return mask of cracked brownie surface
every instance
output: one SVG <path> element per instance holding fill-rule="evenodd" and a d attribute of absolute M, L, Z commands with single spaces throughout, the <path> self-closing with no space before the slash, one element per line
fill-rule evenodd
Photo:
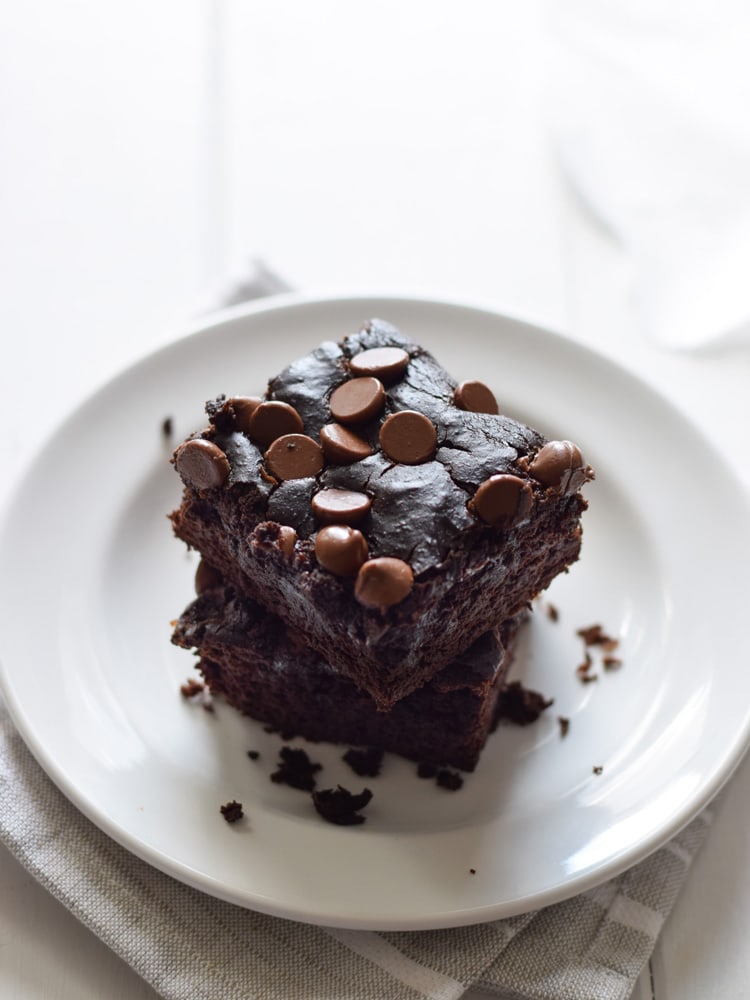
<path fill-rule="evenodd" d="M 575 444 L 548 440 L 532 429 L 498 412 L 493 395 L 481 382 L 457 383 L 429 353 L 383 320 L 373 320 L 339 343 L 327 342 L 271 379 L 263 398 L 220 396 L 206 404 L 209 426 L 178 447 L 173 460 L 185 486 L 182 504 L 171 516 L 175 532 L 240 591 L 264 606 L 386 709 L 430 679 L 487 630 L 518 614 L 556 575 L 577 559 L 581 542 L 580 517 L 587 504 L 579 489 L 593 475 Z"/>

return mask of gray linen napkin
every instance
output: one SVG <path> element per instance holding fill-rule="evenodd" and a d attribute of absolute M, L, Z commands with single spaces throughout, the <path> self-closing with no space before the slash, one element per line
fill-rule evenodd
<path fill-rule="evenodd" d="M 472 985 L 514 1000 L 627 1000 L 709 827 L 713 813 L 707 809 L 666 846 L 618 878 L 570 900 L 533 913 L 479 925 L 438 931 L 383 933 L 329 929 L 263 915 L 211 898 L 165 875 L 130 854 L 88 821 L 41 770 L 15 729 L 0 698 L 0 837 L 29 872 L 167 1000 L 456 1000 Z"/>
<path fill-rule="evenodd" d="M 43 772 L 16 731 L 0 695 L 0 838 L 33 876 L 167 1000 L 439 1000 L 456 1000 L 472 985 L 510 1000 L 628 1000 L 713 817 L 708 809 L 664 847 L 619 878 L 561 904 L 508 919 L 478 925 L 438 931 L 380 933 L 319 927 L 259 914 L 207 896 L 159 872 L 118 845 L 81 814 Z M 221 296 L 222 304 L 233 304 L 289 288 L 261 262 L 255 260 L 241 279 Z"/>

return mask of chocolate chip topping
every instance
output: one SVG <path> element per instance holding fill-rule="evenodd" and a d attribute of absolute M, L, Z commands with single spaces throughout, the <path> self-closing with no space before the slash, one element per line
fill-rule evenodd
<path fill-rule="evenodd" d="M 206 591 L 220 585 L 223 581 L 223 577 L 220 571 L 215 568 L 209 563 L 205 559 L 201 559 L 196 570 L 194 581 L 195 594 L 200 595 Z"/>
<path fill-rule="evenodd" d="M 279 527 L 278 542 L 279 548 L 288 559 L 292 557 L 297 539 L 297 533 L 293 527 L 287 525 L 283 525 Z"/>
<path fill-rule="evenodd" d="M 411 591 L 413 584 L 413 573 L 409 564 L 399 559 L 388 557 L 381 557 L 366 561 L 359 570 L 355 583 L 355 596 L 360 603 L 366 607 L 384 610 L 401 602 Z"/>
<path fill-rule="evenodd" d="M 268 522 L 294 530 L 302 545 L 292 549 L 302 559 L 323 528 L 312 506 L 314 496 L 330 488 L 366 494 L 372 505 L 360 529 L 367 535 L 362 540 L 365 555 L 403 560 L 417 578 L 439 566 L 468 532 L 483 533 L 481 523 L 497 514 L 490 502 L 495 491 L 484 484 L 495 476 L 527 476 L 534 457 L 538 465 L 545 454 L 541 434 L 506 417 L 461 409 L 454 395 L 457 385 L 428 352 L 383 321 L 373 320 L 338 344 L 325 343 L 269 381 L 266 401 L 258 404 L 251 415 L 256 433 L 269 423 L 271 437 L 279 432 L 274 415 L 291 414 L 295 435 L 303 420 L 305 440 L 319 444 L 326 463 L 321 471 L 318 462 L 295 473 L 305 478 L 283 479 L 282 469 L 270 467 L 264 459 L 274 441 L 265 445 L 237 427 L 234 402 L 252 397 L 220 397 L 205 404 L 212 428 L 203 435 L 204 446 L 216 445 L 227 457 L 231 469 L 227 482 L 240 500 Z M 382 450 L 378 443 L 379 430 L 393 417 L 411 411 L 424 421 L 437 439 L 426 459 L 417 461 L 388 444 L 389 422 Z M 410 359 L 400 379 L 384 388 L 382 380 L 369 373 L 350 377 L 371 351 L 400 351 Z M 343 423 L 328 403 L 363 390 L 366 399 L 379 399 L 372 417 L 356 398 Z M 577 480 L 593 478 L 588 466 L 570 476 L 563 490 L 566 494 Z M 530 492 L 520 487 L 514 517 L 519 520 Z M 347 528 L 338 517 L 329 527 Z"/>
<path fill-rule="evenodd" d="M 250 434 L 250 423 L 252 415 L 262 402 L 261 398 L 252 396 L 246 397 L 238 397 L 230 397 L 226 402 L 225 406 L 233 412 L 234 420 L 234 428 L 239 431 Z"/>
<path fill-rule="evenodd" d="M 386 384 L 397 380 L 404 374 L 409 362 L 409 355 L 405 350 L 395 347 L 383 347 L 366 350 L 354 356 L 350 362 L 350 370 L 354 376 L 375 376 Z"/>
<path fill-rule="evenodd" d="M 361 377 L 349 380 L 338 387 L 332 394 L 330 400 L 331 413 L 336 420 L 346 424 L 363 422 L 372 419 L 381 413 L 385 404 L 385 390 L 383 384 L 375 377 Z"/>
<path fill-rule="evenodd" d="M 482 382 L 474 380 L 460 382 L 454 393 L 454 403 L 460 409 L 472 412 L 498 415 L 499 410 L 495 396 L 491 390 Z"/>
<path fill-rule="evenodd" d="M 262 446 L 266 447 L 279 437 L 290 434 L 301 434 L 304 428 L 302 419 L 296 410 L 289 404 L 275 400 L 271 400 L 262 403 L 256 407 L 249 420 L 249 435 L 254 441 Z"/>
<path fill-rule="evenodd" d="M 395 461 L 407 464 L 418 464 L 431 458 L 436 448 L 437 436 L 434 424 L 423 414 L 410 410 L 405 410 L 391 415 L 383 422 L 379 434 L 379 441 L 382 449 L 388 457 Z"/>
<path fill-rule="evenodd" d="M 183 443 L 175 452 L 174 461 L 176 469 L 186 485 L 198 489 L 214 489 L 222 486 L 227 481 L 230 471 L 230 465 L 226 455 L 216 444 L 207 440 L 196 438 Z"/>
<path fill-rule="evenodd" d="M 315 541 L 315 551 L 316 557 L 321 566 L 338 576 L 355 576 L 367 558 L 368 552 L 367 542 L 360 531 L 345 525 L 332 525 L 323 528 L 318 532 Z"/>
<path fill-rule="evenodd" d="M 528 470 L 530 475 L 544 486 L 551 487 L 559 487 L 564 492 L 575 492 L 589 478 L 580 449 L 572 442 L 565 440 L 561 441 L 550 441 L 542 447 L 530 464 Z"/>
<path fill-rule="evenodd" d="M 360 492 L 344 489 L 329 488 L 319 491 L 312 499 L 312 509 L 318 520 L 326 524 L 341 524 L 352 525 L 360 523 L 368 514 L 371 504 L 370 498 L 365 494 Z"/>
<path fill-rule="evenodd" d="M 512 475 L 499 474 L 491 477 L 480 486 L 470 504 L 470 508 L 487 524 L 497 527 L 507 527 L 522 520 L 530 511 L 533 498 L 530 486 L 522 479 Z"/>
<path fill-rule="evenodd" d="M 264 460 L 267 469 L 273 476 L 282 481 L 307 478 L 317 475 L 324 468 L 324 456 L 321 446 L 311 438 L 303 434 L 291 433 L 276 438 L 265 453 Z"/>
<path fill-rule="evenodd" d="M 320 440 L 325 455 L 328 461 L 335 464 L 347 464 L 364 459 L 373 452 L 368 442 L 344 426 L 336 423 L 330 423 L 320 429 Z"/>

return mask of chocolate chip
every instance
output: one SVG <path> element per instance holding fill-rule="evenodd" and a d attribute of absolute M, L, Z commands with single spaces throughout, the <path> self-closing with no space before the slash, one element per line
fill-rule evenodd
<path fill-rule="evenodd" d="M 276 400 L 270 400 L 262 403 L 255 408 L 249 419 L 248 432 L 253 441 L 262 446 L 266 447 L 279 437 L 289 434 L 301 433 L 303 429 L 303 422 L 298 412 L 290 405 L 284 402 Z"/>
<path fill-rule="evenodd" d="M 311 438 L 303 434 L 292 433 L 276 438 L 264 454 L 264 462 L 269 472 L 279 480 L 290 480 L 307 478 L 316 476 L 324 468 L 324 456 L 321 446 Z"/>
<path fill-rule="evenodd" d="M 474 380 L 468 380 L 460 383 L 454 391 L 454 403 L 459 408 L 471 412 L 497 415 L 499 411 L 498 405 L 493 393 L 484 383 Z"/>
<path fill-rule="evenodd" d="M 318 532 L 315 541 L 315 555 L 321 566 L 338 576 L 355 576 L 367 558 L 368 552 L 367 542 L 361 532 L 346 525 L 331 525 L 323 528 Z"/>
<path fill-rule="evenodd" d="M 297 538 L 297 533 L 293 527 L 287 525 L 283 525 L 279 527 L 278 542 L 279 548 L 288 559 L 292 558 Z"/>
<path fill-rule="evenodd" d="M 524 519 L 531 509 L 533 496 L 529 484 L 515 475 L 499 474 L 491 477 L 479 486 L 469 506 L 485 523 L 497 527 L 507 527 Z"/>
<path fill-rule="evenodd" d="M 383 385 L 377 378 L 371 377 L 353 378 L 339 386 L 332 394 L 330 400 L 331 413 L 336 420 L 346 424 L 363 422 L 376 417 L 382 410 L 385 404 L 385 390 Z"/>
<path fill-rule="evenodd" d="M 582 455 L 579 448 L 570 441 L 550 441 L 542 447 L 530 464 L 528 470 L 530 475 L 544 486 L 551 487 L 560 487 L 563 492 L 569 491 L 574 492 L 585 482 L 587 476 Z"/>
<path fill-rule="evenodd" d="M 435 451 L 437 440 L 436 429 L 432 422 L 423 414 L 410 410 L 405 410 L 393 414 L 386 418 L 380 429 L 379 440 L 383 452 L 392 460 L 406 464 L 418 464 L 430 458 Z"/>
<path fill-rule="evenodd" d="M 204 559 L 201 559 L 196 570 L 194 581 L 195 594 L 200 595 L 206 591 L 220 585 L 223 581 L 223 575 Z"/>
<path fill-rule="evenodd" d="M 334 464 L 347 464 L 364 459 L 373 453 L 372 449 L 368 442 L 340 424 L 331 423 L 322 427 L 320 431 L 320 439 L 323 450 L 328 461 Z"/>
<path fill-rule="evenodd" d="M 226 455 L 216 444 L 204 439 L 196 438 L 181 445 L 175 453 L 174 460 L 176 469 L 186 484 L 196 489 L 213 489 L 223 486 L 229 476 L 230 466 Z"/>
<path fill-rule="evenodd" d="M 366 607 L 384 610 L 401 602 L 411 591 L 413 584 L 413 572 L 407 562 L 391 557 L 381 557 L 366 561 L 359 570 L 355 584 L 355 598 Z"/>
<path fill-rule="evenodd" d="M 383 347 L 362 351 L 350 360 L 350 371 L 357 376 L 375 376 L 387 384 L 391 383 L 399 379 L 405 371 L 409 362 L 409 355 L 405 350 L 395 347 Z"/>
<path fill-rule="evenodd" d="M 250 434 L 250 423 L 252 416 L 256 410 L 262 403 L 261 397 L 238 397 L 232 397 L 226 401 L 225 408 L 231 408 L 234 416 L 234 428 L 238 431 Z"/>
<path fill-rule="evenodd" d="M 363 493 L 345 489 L 330 488 L 319 491 L 312 499 L 311 505 L 314 513 L 319 520 L 325 524 L 341 524 L 352 525 L 360 523 L 366 516 L 370 509 L 371 503 L 370 498 Z"/>

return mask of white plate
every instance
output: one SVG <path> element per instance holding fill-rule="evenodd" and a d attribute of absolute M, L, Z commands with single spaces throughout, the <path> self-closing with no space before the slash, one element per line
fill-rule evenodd
<path fill-rule="evenodd" d="M 286 296 L 231 312 L 130 369 L 82 406 L 56 433 L 15 495 L 0 540 L 2 684 L 16 724 L 43 767 L 85 814 L 125 847 L 160 869 L 208 893 L 269 913 L 332 925 L 369 928 L 428 928 L 484 921 L 552 903 L 614 875 L 654 850 L 694 816 L 729 776 L 745 750 L 750 724 L 750 676 L 741 663 L 744 584 L 750 553 L 743 491 L 703 438 L 652 391 L 602 358 L 558 336 L 491 313 L 454 305 L 402 299 L 305 300 Z M 190 598 L 194 560 L 172 536 L 164 514 L 177 504 L 180 490 L 160 425 L 172 416 L 176 441 L 203 423 L 202 402 L 217 394 L 262 392 L 267 377 L 323 339 L 338 339 L 374 314 L 393 321 L 426 346 L 459 378 L 479 377 L 491 384 L 505 409 L 551 435 L 576 440 L 598 473 L 590 488 L 582 559 L 548 594 L 561 613 L 556 624 L 540 608 L 515 672 L 556 702 L 534 727 L 502 727 L 490 740 L 477 770 L 455 794 L 415 777 L 413 764 L 389 756 L 362 827 L 338 829 L 319 820 L 307 794 L 268 781 L 281 741 L 223 705 L 212 715 L 184 702 L 177 689 L 192 672 L 192 656 L 169 645 L 170 624 Z M 585 686 L 575 675 L 583 650 L 575 630 L 596 622 L 619 638 L 622 667 Z M 324 764 L 324 784 L 364 785 L 340 760 L 341 749 L 316 744 L 309 753 Z M 219 805 L 234 798 L 244 803 L 248 821 L 231 827 L 219 815 Z M 570 718 L 570 732 L 562 739 L 556 716 Z M 257 763 L 246 758 L 248 748 L 262 752 Z"/>

